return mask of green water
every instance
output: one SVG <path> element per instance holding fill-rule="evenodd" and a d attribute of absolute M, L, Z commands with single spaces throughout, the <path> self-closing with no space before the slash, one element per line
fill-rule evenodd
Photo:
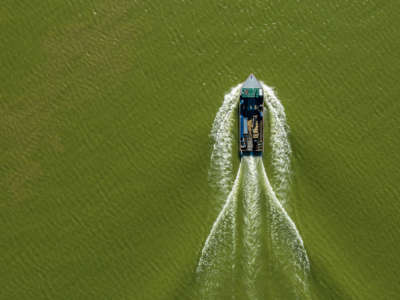
<path fill-rule="evenodd" d="M 293 153 L 293 180 L 290 193 L 290 214 L 302 236 L 310 261 L 310 289 L 314 299 L 396 299 L 400 292 L 400 218 L 399 189 L 400 174 L 399 87 L 400 6 L 398 1 L 171 1 L 5 1 L 0 6 L 0 241 L 0 299 L 188 299 L 201 250 L 218 212 L 214 190 L 209 186 L 210 140 L 209 135 L 213 120 L 226 92 L 252 73 L 276 90 L 286 110 Z"/>

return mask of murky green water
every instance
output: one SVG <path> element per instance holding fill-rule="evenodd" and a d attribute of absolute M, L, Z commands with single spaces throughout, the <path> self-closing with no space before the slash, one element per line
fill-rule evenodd
<path fill-rule="evenodd" d="M 399 5 L 397 1 L 146 1 L 7 1 L 0 6 L 0 196 L 0 299 L 189 299 L 201 250 L 220 208 L 208 181 L 211 147 L 209 135 L 214 118 L 225 93 L 242 81 L 252 72 L 276 91 L 285 108 L 293 153 L 289 213 L 301 234 L 310 262 L 310 288 L 313 299 L 396 299 L 399 293 L 400 211 L 400 183 L 399 85 L 400 66 Z M 263 161 L 269 170 L 267 155 Z"/>

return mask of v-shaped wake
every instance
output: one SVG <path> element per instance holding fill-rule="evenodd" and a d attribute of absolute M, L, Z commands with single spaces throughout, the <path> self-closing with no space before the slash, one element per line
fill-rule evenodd
<path fill-rule="evenodd" d="M 286 197 L 290 182 L 290 158 L 291 150 L 288 138 L 288 127 L 283 106 L 271 88 L 263 83 L 266 106 L 269 112 L 272 171 L 274 186 L 272 186 L 268 177 L 261 157 L 243 157 L 235 178 L 233 178 L 232 147 L 235 136 L 234 125 L 241 83 L 227 93 L 216 116 L 211 132 L 213 143 L 209 176 L 211 181 L 219 190 L 225 201 L 204 245 L 196 272 L 196 291 L 202 299 L 219 299 L 227 297 L 233 299 L 266 299 L 270 298 L 289 299 L 309 299 L 307 278 L 309 270 L 309 262 L 303 241 L 294 223 L 285 209 Z"/>

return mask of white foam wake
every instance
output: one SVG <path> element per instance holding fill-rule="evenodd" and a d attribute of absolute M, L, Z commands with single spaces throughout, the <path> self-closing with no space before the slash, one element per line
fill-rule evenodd
<path fill-rule="evenodd" d="M 309 262 L 302 238 L 293 221 L 285 210 L 286 196 L 290 181 L 290 158 L 291 150 L 288 138 L 288 129 L 284 109 L 272 88 L 264 84 L 265 100 L 269 113 L 271 136 L 273 187 L 270 183 L 261 157 L 243 157 L 234 182 L 232 176 L 232 148 L 235 134 L 233 128 L 235 117 L 234 111 L 237 106 L 241 84 L 237 84 L 224 98 L 224 101 L 217 114 L 210 134 L 213 140 L 209 178 L 227 198 L 205 242 L 196 271 L 196 281 L 199 287 L 198 291 L 201 299 L 241 298 L 258 299 L 268 294 L 273 298 L 286 297 L 286 299 L 308 299 L 307 277 L 309 270 Z M 275 282 L 282 282 L 282 277 L 285 283 L 285 294 Z"/>
<path fill-rule="evenodd" d="M 240 166 L 231 191 L 228 196 L 224 205 L 212 227 L 203 247 L 198 265 L 196 269 L 196 279 L 199 290 L 197 292 L 201 299 L 217 299 L 221 296 L 219 292 L 224 286 L 224 282 L 233 282 L 233 274 L 235 273 L 236 247 L 236 227 L 237 195 L 239 188 L 239 184 L 241 176 L 241 166 Z M 234 295 L 235 293 L 233 285 L 229 293 Z"/>
<path fill-rule="evenodd" d="M 216 186 L 223 194 L 225 200 L 232 187 L 233 176 L 232 167 L 232 145 L 234 137 L 233 127 L 234 123 L 234 111 L 237 106 L 239 94 L 242 83 L 230 89 L 232 90 L 224 96 L 223 102 L 216 115 L 211 131 L 210 135 L 213 141 L 209 174 L 210 182 Z"/>
<path fill-rule="evenodd" d="M 243 192 L 243 227 L 242 232 L 243 246 L 244 274 L 246 292 L 249 299 L 258 299 L 258 293 L 256 283 L 261 271 L 259 262 L 260 258 L 263 254 L 262 232 L 263 216 L 262 214 L 264 202 L 260 201 L 260 188 L 258 181 L 257 160 L 261 161 L 259 157 L 244 157 L 242 158 L 245 169 L 242 188 Z"/>
<path fill-rule="evenodd" d="M 272 171 L 274 187 L 275 192 L 282 204 L 285 205 L 287 200 L 287 192 L 290 182 L 291 176 L 290 163 L 291 149 L 288 137 L 289 128 L 286 121 L 286 117 L 284 108 L 281 102 L 280 102 L 273 89 L 261 81 L 265 97 L 265 102 L 268 108 L 271 126 L 270 129 L 270 142 L 272 151 L 271 156 L 273 169 Z"/>
<path fill-rule="evenodd" d="M 271 225 L 272 248 L 275 256 L 280 262 L 281 267 L 285 268 L 286 270 L 295 275 L 293 278 L 295 282 L 293 284 L 301 295 L 303 300 L 308 294 L 308 274 L 310 270 L 310 266 L 308 256 L 301 236 L 295 224 L 286 211 L 282 204 L 277 198 L 275 193 L 270 183 L 266 172 L 264 166 L 261 169 L 264 182 L 270 203 Z"/>

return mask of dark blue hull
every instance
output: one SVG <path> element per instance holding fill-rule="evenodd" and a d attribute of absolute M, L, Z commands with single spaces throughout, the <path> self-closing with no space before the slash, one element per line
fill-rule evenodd
<path fill-rule="evenodd" d="M 245 152 L 241 152 L 239 153 L 240 157 L 247 156 L 261 156 L 263 155 L 263 151 L 249 151 Z"/>

